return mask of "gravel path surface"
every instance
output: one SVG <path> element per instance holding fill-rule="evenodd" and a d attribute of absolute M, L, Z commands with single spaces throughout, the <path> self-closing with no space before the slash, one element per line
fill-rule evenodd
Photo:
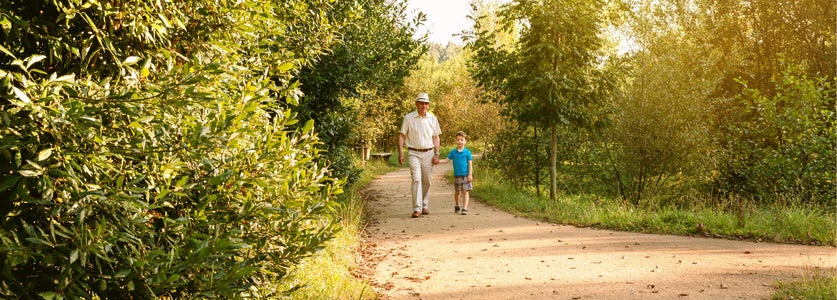
<path fill-rule="evenodd" d="M 444 177 L 450 173 L 451 164 L 442 164 L 435 167 L 431 197 L 431 214 L 418 218 L 411 218 L 409 170 L 404 168 L 377 178 L 365 190 L 370 199 L 367 210 L 369 221 L 364 238 L 368 278 L 382 299 L 721 299 L 769 299 L 775 282 L 788 282 L 814 272 L 834 272 L 837 261 L 837 250 L 833 247 L 804 246 L 624 232 L 583 228 L 545 223 L 517 217 L 472 200 L 468 216 L 456 215 L 453 210 L 453 188 Z"/>

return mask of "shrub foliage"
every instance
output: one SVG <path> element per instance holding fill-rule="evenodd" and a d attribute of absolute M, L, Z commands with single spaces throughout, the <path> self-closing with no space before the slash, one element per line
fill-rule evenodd
<path fill-rule="evenodd" d="M 274 296 L 284 292 L 278 283 L 293 264 L 318 250 L 338 229 L 329 214 L 332 196 L 341 192 L 343 181 L 331 177 L 328 167 L 322 163 L 319 139 L 313 121 L 299 123 L 293 109 L 300 96 L 292 72 L 328 47 L 340 22 L 328 19 L 329 1 L 237 1 L 148 2 L 144 1 L 10 1 L 0 7 L 0 95 L 0 298 L 36 299 L 90 298 L 119 299 L 167 297 L 230 298 Z M 318 37 L 301 50 L 284 46 L 303 37 Z"/>

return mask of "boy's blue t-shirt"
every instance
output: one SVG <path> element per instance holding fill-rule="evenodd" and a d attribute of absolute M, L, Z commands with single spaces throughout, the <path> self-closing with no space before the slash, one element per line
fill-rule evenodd
<path fill-rule="evenodd" d="M 465 176 L 469 175 L 468 168 L 468 161 L 472 161 L 472 155 L 469 149 L 464 148 L 461 152 L 456 149 L 451 150 L 448 154 L 447 158 L 452 160 L 454 173 L 454 176 Z"/>

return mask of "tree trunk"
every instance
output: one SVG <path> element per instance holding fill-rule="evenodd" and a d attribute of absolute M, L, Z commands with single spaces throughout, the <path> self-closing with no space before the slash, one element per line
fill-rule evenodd
<path fill-rule="evenodd" d="M 536 192 L 536 194 L 539 198 L 541 195 L 541 182 L 540 184 L 541 179 L 540 174 L 541 176 L 540 169 L 541 169 L 540 164 L 537 163 L 537 159 L 539 156 L 539 148 L 538 129 L 537 125 L 533 125 L 534 135 L 534 156 L 535 164 L 534 177 Z"/>
<path fill-rule="evenodd" d="M 551 128 L 551 135 L 550 168 L 550 200 L 555 202 L 557 197 L 557 155 L 558 148 L 557 135 L 557 123 L 552 121 Z"/>

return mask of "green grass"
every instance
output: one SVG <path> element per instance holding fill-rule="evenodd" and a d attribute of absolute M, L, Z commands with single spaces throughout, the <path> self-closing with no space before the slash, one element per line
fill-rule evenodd
<path fill-rule="evenodd" d="M 342 230 L 331 240 L 327 244 L 323 250 L 308 258 L 294 268 L 286 280 L 286 289 L 298 284 L 301 288 L 292 293 L 289 299 L 377 299 L 374 289 L 362 279 L 355 275 L 360 257 L 358 248 L 361 244 L 361 231 L 363 219 L 363 210 L 365 200 L 359 193 L 360 189 L 371 181 L 375 176 L 396 170 L 397 156 L 394 164 L 379 161 L 357 162 L 363 166 L 363 171 L 357 182 L 339 198 L 340 205 L 334 212 L 335 219 L 339 220 Z"/>
<path fill-rule="evenodd" d="M 798 281 L 787 283 L 780 283 L 776 285 L 777 290 L 772 297 L 772 299 L 831 299 L 837 299 L 837 276 L 832 272 L 829 274 L 820 269 L 816 269 L 803 276 L 804 278 Z"/>
<path fill-rule="evenodd" d="M 701 235 L 705 236 L 771 242 L 836 246 L 837 222 L 833 211 L 804 205 L 802 201 L 797 200 L 761 207 L 750 204 L 737 205 L 739 209 L 715 205 L 693 205 L 688 208 L 651 204 L 638 207 L 622 203 L 616 199 L 605 198 L 592 194 L 560 195 L 557 202 L 550 202 L 547 195 L 539 197 L 530 191 L 521 191 L 507 184 L 496 174 L 477 163 L 475 167 L 479 178 L 474 187 L 473 195 L 485 202 L 507 211 L 536 219 L 572 225 L 630 231 L 684 235 Z"/>

